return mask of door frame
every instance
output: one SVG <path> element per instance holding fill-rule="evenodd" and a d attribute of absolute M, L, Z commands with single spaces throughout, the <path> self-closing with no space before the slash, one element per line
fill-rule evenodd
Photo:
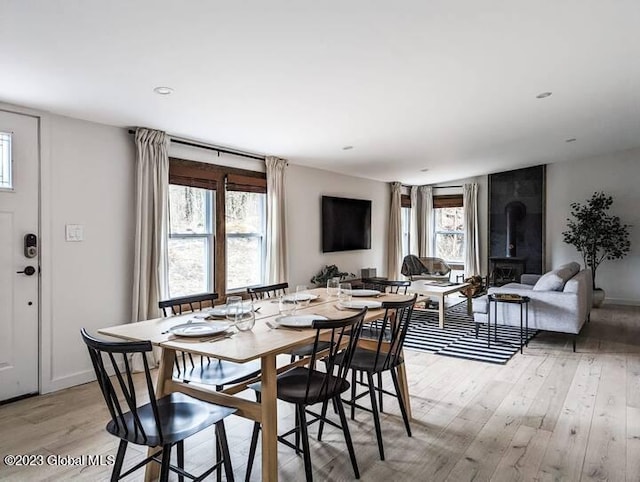
<path fill-rule="evenodd" d="M 0 103 L 0 111 L 12 114 L 31 116 L 37 120 L 38 158 L 38 166 L 39 180 L 37 210 L 38 208 L 39 255 L 40 273 L 38 281 L 38 393 L 43 394 L 56 390 L 52 367 L 52 274 L 51 270 L 52 238 L 51 221 L 52 217 L 51 206 L 51 138 L 50 115 L 45 112 L 4 103 Z"/>

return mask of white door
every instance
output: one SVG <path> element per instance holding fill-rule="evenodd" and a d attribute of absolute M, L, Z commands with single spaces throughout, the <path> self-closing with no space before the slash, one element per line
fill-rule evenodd
<path fill-rule="evenodd" d="M 0 110 L 0 401 L 6 400 L 38 392 L 38 324 L 39 266 L 40 248 L 38 226 L 39 186 L 38 121 L 35 117 Z"/>

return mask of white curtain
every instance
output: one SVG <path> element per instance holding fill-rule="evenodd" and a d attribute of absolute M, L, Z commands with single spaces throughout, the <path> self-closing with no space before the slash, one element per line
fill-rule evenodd
<path fill-rule="evenodd" d="M 421 257 L 428 257 L 432 256 L 433 233 L 433 191 L 431 186 L 419 186 L 420 204 L 418 230 L 419 249 L 417 254 Z"/>
<path fill-rule="evenodd" d="M 164 132 L 138 128 L 135 135 L 136 153 L 136 221 L 134 254 L 132 322 L 160 317 L 158 302 L 167 295 L 166 276 L 168 263 L 167 252 L 168 187 L 169 169 L 167 137 Z"/>
<path fill-rule="evenodd" d="M 402 187 L 400 182 L 393 182 L 391 185 L 391 202 L 389 227 L 388 250 L 387 277 L 391 280 L 396 280 L 401 279 L 402 249 L 402 235 L 401 212 L 401 193 Z"/>
<path fill-rule="evenodd" d="M 464 184 L 463 189 L 464 223 L 465 255 L 465 277 L 476 275 L 480 275 L 479 237 L 478 214 L 478 186 L 475 182 L 468 184 Z"/>
<path fill-rule="evenodd" d="M 412 186 L 410 192 L 411 209 L 410 228 L 409 238 L 410 238 L 409 254 L 418 255 L 419 251 L 418 220 L 419 220 L 418 191 L 418 186 Z"/>
<path fill-rule="evenodd" d="M 267 251 L 266 267 L 267 271 L 267 284 L 273 284 L 287 281 L 287 251 L 285 205 L 285 174 L 288 163 L 285 159 L 274 157 L 267 157 L 266 162 L 267 184 L 267 231 L 266 235 Z"/>

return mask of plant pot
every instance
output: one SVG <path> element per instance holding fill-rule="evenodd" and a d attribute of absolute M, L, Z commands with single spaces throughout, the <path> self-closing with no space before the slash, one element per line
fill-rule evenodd
<path fill-rule="evenodd" d="M 603 289 L 597 288 L 593 290 L 593 298 L 592 305 L 594 308 L 598 308 L 603 304 L 605 297 L 605 292 Z"/>

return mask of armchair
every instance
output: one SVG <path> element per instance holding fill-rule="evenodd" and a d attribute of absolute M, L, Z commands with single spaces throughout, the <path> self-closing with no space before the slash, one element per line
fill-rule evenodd
<path fill-rule="evenodd" d="M 401 271 L 402 275 L 406 276 L 411 280 L 431 280 L 448 281 L 450 276 L 451 268 L 443 259 L 435 257 L 418 257 L 414 255 L 409 255 L 404 258 Z"/>

